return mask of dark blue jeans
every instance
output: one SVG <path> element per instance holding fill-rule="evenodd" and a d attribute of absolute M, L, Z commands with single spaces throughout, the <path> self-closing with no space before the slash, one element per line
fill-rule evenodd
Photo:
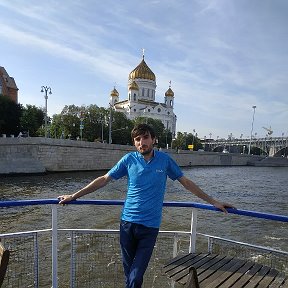
<path fill-rule="evenodd" d="M 159 230 L 158 228 L 153 228 L 142 225 L 129 222 L 121 220 L 120 227 L 120 241 L 124 271 L 126 279 L 126 288 L 140 288 L 143 281 L 143 277 L 151 257 L 156 240 Z"/>

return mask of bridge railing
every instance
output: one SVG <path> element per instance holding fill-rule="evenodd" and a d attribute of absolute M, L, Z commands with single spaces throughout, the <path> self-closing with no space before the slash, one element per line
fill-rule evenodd
<path fill-rule="evenodd" d="M 209 151 L 214 151 L 215 148 L 224 147 L 224 148 L 231 147 L 238 147 L 237 151 L 232 151 L 235 153 L 241 153 L 245 154 L 248 150 L 247 150 L 249 146 L 260 149 L 261 153 L 266 155 L 273 156 L 275 155 L 282 156 L 277 154 L 281 153 L 285 157 L 287 156 L 288 142 L 288 137 L 284 138 L 285 137 L 263 137 L 255 138 L 253 137 L 252 139 L 248 138 L 240 138 L 224 139 L 214 140 L 214 139 L 202 142 L 203 145 L 210 147 Z"/>

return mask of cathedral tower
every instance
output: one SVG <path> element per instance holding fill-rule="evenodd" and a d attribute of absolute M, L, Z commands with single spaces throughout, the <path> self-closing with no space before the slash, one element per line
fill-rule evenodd
<path fill-rule="evenodd" d="M 142 60 L 137 67 L 130 72 L 128 76 L 128 99 L 119 102 L 119 92 L 114 88 L 111 93 L 111 103 L 116 112 L 117 111 L 125 113 L 128 119 L 134 119 L 138 117 L 147 117 L 161 120 L 164 125 L 164 127 L 172 133 L 172 137 L 175 137 L 176 129 L 176 122 L 177 118 L 174 112 L 174 93 L 171 88 L 171 80 L 169 87 L 164 96 L 164 103 L 156 102 L 156 76 L 146 63 L 143 54 Z"/>

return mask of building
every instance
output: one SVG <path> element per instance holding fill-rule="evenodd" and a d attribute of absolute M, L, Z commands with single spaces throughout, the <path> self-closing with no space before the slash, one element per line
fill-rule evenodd
<path fill-rule="evenodd" d="M 5 68 L 0 66 L 0 94 L 4 96 L 7 96 L 16 103 L 18 103 L 18 89 L 15 81 L 13 77 L 10 77 L 5 69 Z"/>
<path fill-rule="evenodd" d="M 156 102 L 156 76 L 144 61 L 144 54 L 141 62 L 135 69 L 131 71 L 128 77 L 128 97 L 126 100 L 120 101 L 118 92 L 115 87 L 111 92 L 110 97 L 110 103 L 115 111 L 122 112 L 127 116 L 127 118 L 132 120 L 138 117 L 147 117 L 161 120 L 164 125 L 164 127 L 172 133 L 172 137 L 175 137 L 176 129 L 176 122 L 177 118 L 174 112 L 174 93 L 171 88 L 171 81 L 168 89 L 165 94 L 163 103 Z"/>

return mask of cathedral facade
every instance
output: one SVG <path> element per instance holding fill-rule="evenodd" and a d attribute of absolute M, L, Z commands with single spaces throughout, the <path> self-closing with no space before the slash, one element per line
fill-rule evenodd
<path fill-rule="evenodd" d="M 127 118 L 132 120 L 138 117 L 146 117 L 161 120 L 165 128 L 172 133 L 172 137 L 175 137 L 177 116 L 174 113 L 174 93 L 172 90 L 170 85 L 164 96 L 164 103 L 156 102 L 156 76 L 148 66 L 145 61 L 143 56 L 142 61 L 135 69 L 131 71 L 128 77 L 128 97 L 126 100 L 120 101 L 118 92 L 115 87 L 111 92 L 110 97 L 110 106 L 116 111 L 124 113 L 127 117 Z"/>

